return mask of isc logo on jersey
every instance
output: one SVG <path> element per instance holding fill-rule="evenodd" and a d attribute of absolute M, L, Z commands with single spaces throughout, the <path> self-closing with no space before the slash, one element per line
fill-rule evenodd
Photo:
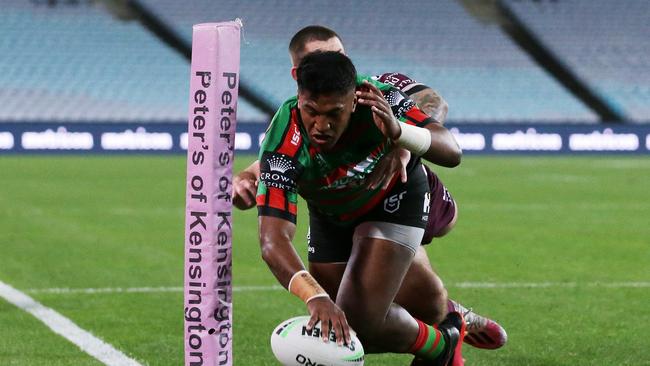
<path fill-rule="evenodd" d="M 294 124 L 293 127 L 293 134 L 290 141 L 293 145 L 297 146 L 300 144 L 301 138 L 299 130 L 297 126 L 297 125 Z"/>
<path fill-rule="evenodd" d="M 306 326 L 309 321 L 309 316 L 300 316 L 285 321 L 276 327 L 271 336 L 271 346 L 274 354 L 281 364 L 287 366 L 362 366 L 364 362 L 364 350 L 355 333 L 351 333 L 351 340 L 348 345 L 338 346 L 333 330 L 329 336 L 329 343 L 322 342 L 320 323 L 318 323 L 309 331 Z"/>

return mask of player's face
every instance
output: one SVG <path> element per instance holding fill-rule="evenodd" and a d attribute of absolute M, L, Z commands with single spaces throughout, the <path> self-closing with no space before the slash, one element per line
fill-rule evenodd
<path fill-rule="evenodd" d="M 308 134 L 310 142 L 318 149 L 322 151 L 327 151 L 334 147 L 346 129 L 350 120 L 350 116 L 356 107 L 356 99 L 354 90 L 351 90 L 344 94 L 335 94 L 319 95 L 315 98 L 307 91 L 300 91 L 298 94 L 298 106 L 303 125 Z"/>

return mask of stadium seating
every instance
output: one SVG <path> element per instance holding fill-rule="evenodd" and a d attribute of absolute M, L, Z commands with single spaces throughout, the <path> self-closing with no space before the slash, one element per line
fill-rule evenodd
<path fill-rule="evenodd" d="M 0 121 L 138 121 L 178 122 L 186 119 L 189 94 L 189 66 L 185 59 L 155 38 L 137 22 L 123 22 L 114 18 L 100 6 L 82 2 L 76 5 L 62 4 L 54 6 L 21 0 L 5 0 L 0 11 L 0 27 L 3 36 L 0 45 L 0 98 L 3 102 L 0 108 Z M 245 103 L 241 111 L 247 118 L 260 119 L 263 115 Z"/>
<path fill-rule="evenodd" d="M 409 1 L 407 7 L 403 2 L 385 1 L 302 1 L 298 7 L 294 2 L 277 0 L 258 2 L 231 0 L 218 1 L 202 0 L 185 3 L 172 0 L 146 0 L 142 2 L 189 38 L 192 23 L 239 18 L 243 18 L 245 43 L 242 49 L 242 80 L 246 79 L 277 103 L 296 91 L 289 75 L 288 41 L 295 31 L 308 24 L 323 24 L 336 30 L 344 40 L 348 51 L 361 72 L 371 74 L 392 71 L 401 71 L 435 87 L 448 100 L 450 107 L 449 119 L 457 121 L 595 121 L 595 116 L 534 63 L 496 27 L 482 24 L 470 16 L 454 0 L 426 1 Z"/>
<path fill-rule="evenodd" d="M 335 29 L 342 37 L 349 53 L 362 73 L 372 74 L 399 70 L 435 87 L 448 101 L 451 107 L 448 119 L 458 121 L 595 121 L 594 115 L 533 63 L 495 27 L 483 25 L 472 18 L 453 0 L 435 1 L 412 1 L 407 8 L 398 2 L 382 2 L 380 7 L 373 1 L 345 1 L 341 0 L 326 2 L 310 1 L 302 2 L 299 8 L 286 1 L 249 2 L 232 0 L 215 2 L 206 0 L 192 2 L 192 7 L 172 0 L 145 0 L 148 6 L 188 38 L 191 23 L 223 19 L 243 18 L 246 43 L 242 50 L 242 77 L 253 81 L 262 93 L 272 96 L 278 104 L 284 96 L 295 93 L 295 88 L 289 77 L 288 41 L 295 31 L 309 24 L 323 24 Z"/>
<path fill-rule="evenodd" d="M 322 24 L 337 30 L 361 73 L 367 74 L 400 71 L 435 87 L 450 103 L 449 120 L 459 122 L 515 122 L 519 121 L 564 122 L 595 122 L 598 117 L 537 65 L 494 25 L 483 24 L 471 16 L 454 0 L 396 2 L 363 0 L 350 2 L 343 0 L 294 2 L 282 0 L 256 1 L 222 0 L 197 0 L 190 2 L 171 0 L 139 0 L 189 41 L 192 24 L 242 18 L 244 23 L 240 78 L 275 106 L 296 91 L 289 74 L 288 41 L 295 31 L 308 24 Z M 187 118 L 189 63 L 137 23 L 120 21 L 91 1 L 63 2 L 56 6 L 47 6 L 45 1 L 5 0 L 0 13 L 0 30 L 4 31 L 0 49 L 0 121 L 54 120 L 59 121 L 181 121 Z M 623 8 L 608 0 L 582 1 L 526 1 L 508 0 L 507 4 L 582 78 L 592 85 L 611 104 L 636 121 L 647 121 L 650 114 L 650 83 L 646 18 L 650 8 L 648 1 L 632 0 Z M 265 121 L 265 115 L 244 100 L 240 100 L 239 111 L 240 120 Z"/>
<path fill-rule="evenodd" d="M 603 98 L 635 122 L 650 122 L 650 50 L 650 2 L 646 0 L 630 0 L 622 2 L 607 0 L 545 1 L 532 1 L 510 0 L 506 3 L 514 13 L 530 27 L 532 31 L 580 77 L 592 85 Z"/>

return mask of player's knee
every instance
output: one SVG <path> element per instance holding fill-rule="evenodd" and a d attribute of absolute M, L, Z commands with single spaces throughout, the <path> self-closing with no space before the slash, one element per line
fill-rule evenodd
<path fill-rule="evenodd" d="M 426 297 L 427 301 L 420 301 L 420 308 L 411 312 L 413 316 L 428 324 L 433 324 L 438 323 L 443 320 L 447 313 L 447 302 L 448 298 L 447 291 L 441 283 L 438 283 L 429 285 Z"/>
<path fill-rule="evenodd" d="M 448 296 L 447 291 L 444 287 L 440 290 L 439 295 L 433 298 L 432 305 L 432 314 L 431 324 L 436 324 L 441 322 L 445 317 L 448 312 Z"/>
<path fill-rule="evenodd" d="M 431 324 L 436 323 L 442 320 L 446 314 L 447 292 L 442 281 L 433 270 L 424 249 L 420 248 L 416 254 L 409 270 L 404 280 L 401 288 L 395 300 L 395 302 L 405 308 L 414 317 L 426 323 Z"/>

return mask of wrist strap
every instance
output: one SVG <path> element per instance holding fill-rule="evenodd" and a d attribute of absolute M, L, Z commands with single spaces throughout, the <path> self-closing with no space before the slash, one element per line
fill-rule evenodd
<path fill-rule="evenodd" d="M 404 123 L 400 123 L 401 130 L 401 134 L 396 142 L 399 146 L 406 149 L 419 156 L 421 156 L 429 150 L 431 143 L 431 134 L 429 130 Z"/>
<path fill-rule="evenodd" d="M 325 291 L 312 276 L 307 270 L 300 270 L 294 274 L 289 282 L 288 289 L 291 293 L 297 296 L 306 303 L 315 298 L 329 296 Z"/>

